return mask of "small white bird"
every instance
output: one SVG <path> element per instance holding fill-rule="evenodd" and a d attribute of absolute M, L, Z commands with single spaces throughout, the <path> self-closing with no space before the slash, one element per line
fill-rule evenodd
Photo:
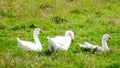
<path fill-rule="evenodd" d="M 43 32 L 41 29 L 37 28 L 35 30 L 34 28 L 33 35 L 35 43 L 27 41 L 19 40 L 21 39 L 17 38 L 18 44 L 18 48 L 25 50 L 29 50 L 38 51 L 42 51 L 42 46 L 38 38 L 38 34 Z"/>
<path fill-rule="evenodd" d="M 111 39 L 110 35 L 106 34 L 104 34 L 102 38 L 102 47 L 91 44 L 87 42 L 84 42 L 84 44 L 79 44 L 80 47 L 86 49 L 94 49 L 98 51 L 110 51 L 109 47 L 107 45 L 107 41 Z"/>
<path fill-rule="evenodd" d="M 53 38 L 47 37 L 48 41 L 48 45 L 49 43 L 48 47 L 50 52 L 56 52 L 58 50 L 62 50 L 67 51 L 71 43 L 71 41 L 75 40 L 74 39 L 74 34 L 71 30 L 67 30 L 65 34 L 65 36 L 57 36 Z"/>

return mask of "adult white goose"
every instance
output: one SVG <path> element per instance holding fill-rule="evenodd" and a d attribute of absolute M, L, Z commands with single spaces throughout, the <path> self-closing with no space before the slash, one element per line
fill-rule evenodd
<path fill-rule="evenodd" d="M 29 50 L 38 51 L 42 51 L 42 46 L 38 38 L 38 34 L 43 32 L 41 29 L 37 28 L 35 30 L 34 28 L 33 35 L 33 36 L 35 43 L 27 41 L 19 40 L 21 39 L 17 38 L 18 44 L 18 48 L 25 50 Z"/>
<path fill-rule="evenodd" d="M 110 35 L 106 34 L 104 34 L 102 38 L 102 47 L 91 44 L 87 42 L 84 42 L 84 44 L 80 44 L 81 49 L 82 48 L 89 49 L 94 49 L 98 51 L 110 51 L 109 47 L 107 46 L 107 42 L 110 38 L 111 39 Z"/>
<path fill-rule="evenodd" d="M 71 43 L 72 40 L 73 42 L 74 38 L 74 34 L 71 30 L 67 30 L 65 34 L 65 36 L 57 36 L 53 38 L 47 37 L 48 41 L 48 45 L 49 43 L 48 47 L 50 52 L 54 52 L 58 50 L 62 50 L 67 51 Z"/>

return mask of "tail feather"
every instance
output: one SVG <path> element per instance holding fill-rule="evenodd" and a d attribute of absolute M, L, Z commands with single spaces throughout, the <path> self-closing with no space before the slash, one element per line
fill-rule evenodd
<path fill-rule="evenodd" d="M 47 39 L 50 39 L 50 37 L 47 37 Z"/>
<path fill-rule="evenodd" d="M 82 44 L 80 44 L 78 45 L 82 48 L 87 48 L 87 46 Z"/>
<path fill-rule="evenodd" d="M 21 39 L 17 38 L 16 37 L 17 41 L 21 41 L 19 40 Z"/>
<path fill-rule="evenodd" d="M 47 37 L 49 44 L 49 49 L 51 52 L 55 51 L 55 50 L 57 47 L 56 43 L 54 42 L 53 38 Z"/>
<path fill-rule="evenodd" d="M 20 39 L 18 37 L 16 38 L 18 42 L 18 46 L 16 47 L 21 48 L 21 46 Z"/>
<path fill-rule="evenodd" d="M 83 42 L 85 43 L 86 46 L 87 44 L 87 48 L 89 48 L 94 49 L 98 47 L 98 46 L 93 45 L 87 42 Z"/>
<path fill-rule="evenodd" d="M 49 37 L 47 37 L 49 45 L 48 47 L 50 52 L 53 52 L 54 50 L 54 46 L 53 48 L 54 43 L 53 45 L 53 40 Z"/>
<path fill-rule="evenodd" d="M 47 37 L 48 40 L 50 37 Z"/>
<path fill-rule="evenodd" d="M 88 45 L 92 46 L 93 45 L 87 42 L 83 42 L 87 45 Z"/>

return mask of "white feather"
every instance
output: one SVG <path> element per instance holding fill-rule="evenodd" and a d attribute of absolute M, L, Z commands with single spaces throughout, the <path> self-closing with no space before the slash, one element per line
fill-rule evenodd
<path fill-rule="evenodd" d="M 28 50 L 38 51 L 42 51 L 42 46 L 38 38 L 38 33 L 39 35 L 40 29 L 38 28 L 36 28 L 33 33 L 33 38 L 34 36 L 35 43 L 27 41 L 19 40 L 21 39 L 17 38 L 18 43 L 18 47 L 19 49 Z"/>
<path fill-rule="evenodd" d="M 111 37 L 107 34 L 104 34 L 102 38 L 102 47 L 91 44 L 87 42 L 84 42 L 84 44 L 80 44 L 78 45 L 82 48 L 93 49 L 97 49 L 97 51 L 110 51 L 109 47 L 107 45 L 107 39 L 108 41 Z"/>
<path fill-rule="evenodd" d="M 63 50 L 67 51 L 71 43 L 71 42 L 74 38 L 74 33 L 72 31 L 68 30 L 67 32 L 66 30 L 65 36 L 57 36 L 53 38 L 47 37 L 49 45 L 48 46 L 49 49 L 52 53 L 52 51 Z M 52 48 L 53 48 L 53 49 L 52 50 Z"/>

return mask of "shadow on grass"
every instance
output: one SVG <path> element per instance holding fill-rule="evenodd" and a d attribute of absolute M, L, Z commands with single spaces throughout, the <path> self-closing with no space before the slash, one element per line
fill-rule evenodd
<path fill-rule="evenodd" d="M 53 53 L 48 50 L 47 50 L 43 52 L 38 52 L 38 56 L 40 57 L 41 56 L 49 56 L 53 54 Z"/>

